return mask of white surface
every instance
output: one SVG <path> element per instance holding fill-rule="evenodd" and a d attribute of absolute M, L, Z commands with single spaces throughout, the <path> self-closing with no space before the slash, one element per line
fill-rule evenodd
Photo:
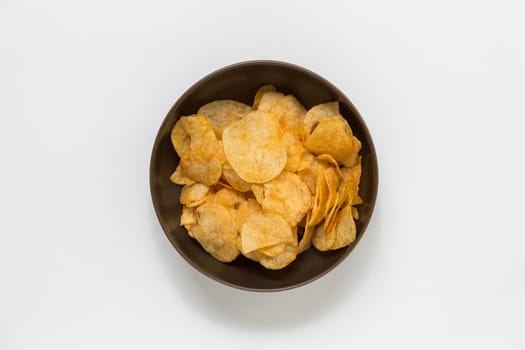
<path fill-rule="evenodd" d="M 523 222 L 525 162 L 523 132 L 525 113 L 525 3 L 521 1 L 374 1 L 352 2 L 156 1 L 147 2 L 107 1 L 5 1 L 0 2 L 0 257 L 0 349 L 169 349 L 210 346 L 216 349 L 320 348 L 329 341 L 330 348 L 353 349 L 525 349 L 525 226 Z M 192 83 L 219 67 L 248 59 L 279 59 L 302 65 L 321 74 L 347 93 L 364 116 L 376 143 L 380 167 L 380 190 L 375 215 L 363 240 L 345 262 L 327 276 L 307 286 L 287 292 L 268 294 L 249 293 L 222 286 L 193 270 L 168 243 L 153 213 L 148 186 L 149 153 L 159 125 L 172 104 Z"/>

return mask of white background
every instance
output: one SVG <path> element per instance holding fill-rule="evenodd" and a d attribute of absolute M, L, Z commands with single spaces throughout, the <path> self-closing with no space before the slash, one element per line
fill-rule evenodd
<path fill-rule="evenodd" d="M 525 226 L 524 222 L 525 6 L 523 1 L 284 1 L 117 1 L 1 0 L 0 9 L 0 349 L 180 349 L 184 348 L 249 349 L 339 348 L 350 349 L 525 349 Z M 380 189 L 375 214 L 363 241 L 335 271 L 310 285 L 286 292 L 265 294 L 245 292 L 215 283 L 190 267 L 170 245 L 159 226 L 152 207 L 148 184 L 149 154 L 160 123 L 176 99 L 197 79 L 225 65 L 249 59 L 276 59 L 298 64 L 321 74 L 346 93 L 364 116 L 376 143 L 380 169 Z"/>

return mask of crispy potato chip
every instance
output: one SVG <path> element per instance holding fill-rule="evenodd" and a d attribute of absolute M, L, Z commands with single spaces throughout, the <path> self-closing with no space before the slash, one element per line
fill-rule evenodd
<path fill-rule="evenodd" d="M 278 92 L 272 91 L 268 91 L 263 93 L 257 109 L 259 111 L 268 112 L 273 105 L 285 95 L 283 94 Z"/>
<path fill-rule="evenodd" d="M 261 248 L 268 247 L 282 243 L 293 242 L 293 236 L 292 231 L 284 219 L 279 215 L 271 213 L 261 212 L 253 212 L 247 219 L 242 227 L 241 234 L 241 245 L 240 249 L 243 254 L 247 254 L 255 251 Z"/>
<path fill-rule="evenodd" d="M 237 215 L 236 219 L 237 227 L 238 231 L 241 232 L 243 226 L 246 221 L 253 213 L 258 212 L 262 212 L 262 208 L 259 203 L 255 199 L 250 198 L 245 201 L 241 202 L 237 210 Z"/>
<path fill-rule="evenodd" d="M 261 101 L 262 97 L 265 92 L 273 91 L 274 92 L 276 91 L 275 87 L 272 85 L 264 85 L 258 89 L 254 97 L 253 105 L 252 106 L 253 110 L 257 110 Z"/>
<path fill-rule="evenodd" d="M 263 197 L 261 204 L 264 211 L 281 215 L 291 226 L 296 226 L 311 206 L 312 197 L 307 185 L 301 179 L 298 175 L 287 171 L 284 171 L 276 178 L 264 184 Z"/>
<path fill-rule="evenodd" d="M 238 232 L 237 232 L 234 219 L 229 210 L 225 207 L 219 204 L 213 203 L 206 203 L 196 208 L 195 213 L 196 223 L 190 227 L 191 234 L 203 247 L 207 252 L 220 261 L 225 262 L 233 261 L 239 254 L 237 243 Z"/>
<path fill-rule="evenodd" d="M 239 120 L 252 111 L 251 107 L 243 103 L 232 100 L 217 100 L 206 104 L 199 108 L 198 113 L 199 114 L 207 116 L 216 135 L 220 140 L 224 129 L 229 125 Z"/>
<path fill-rule="evenodd" d="M 325 178 L 324 173 L 327 167 L 326 162 L 315 160 L 312 164 L 311 170 L 314 174 L 316 182 L 316 189 L 315 194 L 312 205 L 312 212 L 310 220 L 307 224 L 313 226 L 317 225 L 324 217 L 324 213 L 326 208 L 326 204 L 328 199 L 328 189 Z"/>
<path fill-rule="evenodd" d="M 312 126 L 312 132 L 306 137 L 305 144 L 305 148 L 316 155 L 325 154 L 330 154 L 338 162 L 344 165 L 349 164 L 354 153 L 359 151 L 358 146 L 353 140 L 352 132 L 345 119 L 338 116 L 332 117 L 323 117 Z"/>
<path fill-rule="evenodd" d="M 189 152 L 199 150 L 201 153 L 209 155 L 215 155 L 219 152 L 221 148 L 208 118 L 203 115 L 196 114 L 194 115 L 181 117 L 177 122 L 171 132 L 171 141 L 179 157 L 182 158 Z"/>
<path fill-rule="evenodd" d="M 180 203 L 186 206 L 190 207 L 194 207 L 204 203 L 207 199 L 210 193 L 210 187 L 200 183 L 195 183 L 193 184 L 184 186 L 181 192 L 180 199 Z"/>
<path fill-rule="evenodd" d="M 251 188 L 251 184 L 247 182 L 240 178 L 236 172 L 230 167 L 224 166 L 223 168 L 223 172 L 222 176 L 232 188 L 238 191 L 242 192 L 246 192 L 250 190 Z"/>
<path fill-rule="evenodd" d="M 287 243 L 281 243 L 271 246 L 262 248 L 258 250 L 259 252 L 268 257 L 275 257 L 283 253 L 286 249 Z"/>
<path fill-rule="evenodd" d="M 170 177 L 170 181 L 171 181 L 176 184 L 181 185 L 190 185 L 196 182 L 192 179 L 186 176 L 182 170 L 182 168 L 179 163 L 176 169 L 172 174 Z"/>
<path fill-rule="evenodd" d="M 312 239 L 312 243 L 317 250 L 321 251 L 326 251 L 331 249 L 335 241 L 335 230 L 325 231 L 324 228 L 324 222 L 320 223 L 322 224 L 317 225 L 314 231 Z"/>
<path fill-rule="evenodd" d="M 244 194 L 228 188 L 223 188 L 216 192 L 213 197 L 211 201 L 214 203 L 220 204 L 228 208 L 237 209 L 242 202 L 246 201 Z"/>
<path fill-rule="evenodd" d="M 286 145 L 277 120 L 272 116 L 266 113 L 258 111 L 253 111 L 242 119 L 226 128 L 223 133 L 224 152 L 227 159 L 231 166 L 244 181 L 252 183 L 263 183 L 275 178 L 283 169 L 287 162 Z"/>
<path fill-rule="evenodd" d="M 191 179 L 209 186 L 216 184 L 221 176 L 222 172 L 222 166 L 219 160 L 214 157 L 209 157 L 204 154 L 197 151 L 193 151 L 186 154 L 180 161 L 180 166 L 184 174 Z"/>
<path fill-rule="evenodd" d="M 180 221 L 180 226 L 184 226 L 193 225 L 196 221 L 194 213 L 195 208 L 183 206 Z"/>
<path fill-rule="evenodd" d="M 306 152 L 306 150 L 301 142 L 294 136 L 288 133 L 284 133 L 284 139 L 286 144 L 287 160 L 285 167 L 285 169 L 289 171 L 294 172 L 298 170 L 301 164 L 302 159 L 302 155 Z"/>
<path fill-rule="evenodd" d="M 316 159 L 327 162 L 329 164 L 334 167 L 337 173 L 340 177 L 342 177 L 342 173 L 341 171 L 338 163 L 331 155 L 327 154 L 322 154 L 318 156 L 317 155 Z"/>
<path fill-rule="evenodd" d="M 260 184 L 253 184 L 251 187 L 251 191 L 252 191 L 257 202 L 262 203 L 262 202 L 264 199 L 264 186 Z"/>
<path fill-rule="evenodd" d="M 329 167 L 324 170 L 324 175 L 328 190 L 328 196 L 324 213 L 325 217 L 336 202 L 336 196 L 339 185 L 341 180 L 334 167 Z"/>
<path fill-rule="evenodd" d="M 323 117 L 329 117 L 339 115 L 339 102 L 330 102 L 328 103 L 321 104 L 311 107 L 307 112 L 304 118 L 304 130 L 306 135 L 310 135 L 313 124 L 319 121 Z"/>
<path fill-rule="evenodd" d="M 362 200 L 358 195 L 360 176 L 361 178 L 361 162 L 359 158 L 356 166 L 349 168 L 345 167 L 341 169 L 342 175 L 341 187 L 341 191 L 344 191 L 345 195 L 344 201 L 348 202 L 352 205 L 361 204 Z"/>
<path fill-rule="evenodd" d="M 298 247 L 298 254 L 299 254 L 305 251 L 310 248 L 312 240 L 313 233 L 315 227 L 310 225 L 306 225 L 305 228 L 304 232 Z M 307 218 L 306 220 L 308 223 L 311 212 L 307 213 Z"/>
<path fill-rule="evenodd" d="M 284 252 L 273 257 L 263 255 L 258 262 L 266 268 L 272 270 L 279 270 L 289 265 L 296 259 L 297 255 L 297 244 L 286 244 Z"/>
<path fill-rule="evenodd" d="M 305 108 L 302 105 L 293 95 L 286 95 L 280 99 L 270 107 L 269 112 L 277 118 L 282 131 L 294 136 L 301 144 L 305 136 L 303 127 L 304 119 L 306 112 Z"/>
<path fill-rule="evenodd" d="M 352 214 L 352 209 L 350 205 L 348 205 L 340 210 L 335 220 L 335 224 L 333 228 L 335 232 L 335 239 L 331 249 L 335 250 L 349 245 L 355 240 L 356 236 L 356 226 Z"/>

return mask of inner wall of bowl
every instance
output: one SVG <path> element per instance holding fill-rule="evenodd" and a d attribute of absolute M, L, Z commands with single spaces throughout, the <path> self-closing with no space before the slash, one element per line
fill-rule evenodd
<path fill-rule="evenodd" d="M 303 69 L 285 64 L 261 62 L 254 62 L 227 67 L 204 78 L 188 90 L 177 102 L 168 114 L 159 132 L 157 143 L 152 155 L 151 184 L 155 205 L 162 226 L 172 244 L 198 270 L 219 281 L 236 287 L 254 290 L 276 290 L 289 288 L 306 283 L 329 271 L 351 251 L 361 236 L 372 213 L 377 183 L 376 172 L 376 162 L 369 134 L 364 123 L 353 106 L 343 94 L 323 79 Z M 174 171 L 179 160 L 170 142 L 170 132 L 179 117 L 196 113 L 199 107 L 206 103 L 219 99 L 233 99 L 251 105 L 256 90 L 264 84 L 272 84 L 281 92 L 293 94 L 307 108 L 320 103 L 335 101 L 339 101 L 342 114 L 349 122 L 355 135 L 362 141 L 363 171 L 360 193 L 366 203 L 359 208 L 360 217 L 357 222 L 358 238 L 351 246 L 337 251 L 322 253 L 312 249 L 298 256 L 296 261 L 281 271 L 268 271 L 257 263 L 240 256 L 236 261 L 226 264 L 217 261 L 202 249 L 198 243 L 187 235 L 185 229 L 179 226 L 179 219 L 182 208 L 179 202 L 180 187 L 169 182 L 169 175 Z"/>

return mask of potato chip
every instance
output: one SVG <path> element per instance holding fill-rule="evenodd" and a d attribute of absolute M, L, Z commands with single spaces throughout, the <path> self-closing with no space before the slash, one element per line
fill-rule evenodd
<path fill-rule="evenodd" d="M 326 208 L 326 204 L 328 199 L 328 189 L 325 178 L 324 173 L 327 167 L 326 162 L 315 160 L 312 164 L 311 170 L 314 174 L 316 182 L 316 189 L 315 194 L 312 205 L 312 212 L 310 220 L 307 224 L 313 226 L 317 225 L 324 217 L 324 213 Z"/>
<path fill-rule="evenodd" d="M 189 207 L 194 207 L 204 203 L 207 199 L 210 193 L 210 187 L 200 183 L 196 183 L 184 186 L 181 192 L 180 199 L 180 203 Z"/>
<path fill-rule="evenodd" d="M 282 243 L 293 242 L 293 237 L 292 230 L 283 218 L 277 214 L 262 212 L 253 212 L 247 219 L 242 227 L 241 234 L 241 245 L 240 249 L 243 254 L 248 254 L 261 248 L 268 247 Z"/>
<path fill-rule="evenodd" d="M 243 226 L 246 221 L 253 213 L 258 212 L 262 212 L 262 208 L 259 203 L 255 199 L 250 198 L 245 201 L 241 202 L 237 210 L 236 222 L 238 231 L 241 232 Z"/>
<path fill-rule="evenodd" d="M 257 109 L 259 111 L 268 112 L 273 105 L 285 95 L 283 94 L 278 92 L 272 91 L 268 91 L 263 93 Z"/>
<path fill-rule="evenodd" d="M 243 103 L 232 100 L 217 100 L 206 104 L 199 108 L 198 113 L 199 114 L 207 116 L 210 121 L 212 127 L 216 134 L 217 138 L 221 138 L 224 128 L 242 118 L 252 111 L 251 107 Z"/>
<path fill-rule="evenodd" d="M 252 183 L 264 183 L 276 177 L 283 169 L 287 160 L 286 145 L 277 120 L 272 116 L 266 113 L 258 111 L 253 111 L 242 119 L 226 128 L 223 133 L 224 152 L 227 159 L 231 166 L 244 181 Z"/>
<path fill-rule="evenodd" d="M 277 118 L 282 131 L 294 136 L 301 144 L 304 139 L 304 133 L 303 124 L 306 111 L 300 102 L 292 95 L 286 95 L 280 99 L 270 107 L 269 112 Z"/>
<path fill-rule="evenodd" d="M 222 166 L 219 160 L 214 157 L 209 157 L 204 154 L 197 151 L 187 152 L 180 162 L 180 166 L 184 174 L 191 179 L 209 186 L 216 184 L 221 176 L 222 172 Z"/>
<path fill-rule="evenodd" d="M 359 218 L 359 214 L 357 208 L 353 207 L 351 208 L 352 212 L 352 215 L 355 220 L 358 220 Z"/>
<path fill-rule="evenodd" d="M 221 148 L 208 118 L 203 115 L 195 114 L 197 115 L 185 116 L 181 117 L 177 122 L 171 132 L 171 141 L 179 157 L 182 158 L 189 152 L 199 150 L 201 153 L 209 155 L 215 155 L 219 152 Z"/>
<path fill-rule="evenodd" d="M 259 263 L 266 268 L 272 270 L 278 270 L 282 269 L 292 263 L 296 259 L 297 255 L 297 245 L 291 244 L 286 244 L 284 252 L 273 257 L 262 254 L 264 255 L 259 259 Z"/>
<path fill-rule="evenodd" d="M 355 240 L 356 236 L 356 226 L 352 214 L 352 209 L 350 205 L 348 205 L 340 210 L 335 220 L 335 224 L 333 228 L 335 232 L 335 239 L 333 244 L 330 249 L 335 250 L 349 245 Z"/>
<path fill-rule="evenodd" d="M 305 228 L 304 232 L 298 247 L 298 254 L 299 254 L 309 249 L 311 245 L 313 233 L 315 227 L 307 224 Z M 309 220 L 310 211 L 307 215 L 307 223 Z"/>
<path fill-rule="evenodd" d="M 261 204 L 264 199 L 264 186 L 261 184 L 252 184 L 251 189 L 252 193 L 253 193 L 256 200 Z"/>
<path fill-rule="evenodd" d="M 330 165 L 334 167 L 339 177 L 342 177 L 342 173 L 341 171 L 338 163 L 331 155 L 327 154 L 322 154 L 316 157 L 317 160 L 328 162 L 327 163 Z"/>
<path fill-rule="evenodd" d="M 196 221 L 196 219 L 194 213 L 194 209 L 196 208 L 183 206 L 180 221 L 180 226 L 185 226 L 193 225 Z"/>
<path fill-rule="evenodd" d="M 330 102 L 328 103 L 321 104 L 314 106 L 309 109 L 305 115 L 304 120 L 304 127 L 305 135 L 311 134 L 312 126 L 322 118 L 325 117 L 329 117 L 339 115 L 339 102 Z"/>
<path fill-rule="evenodd" d="M 337 173 L 334 167 L 329 167 L 324 170 L 324 175 L 328 190 L 328 195 L 325 209 L 324 214 L 325 218 L 329 211 L 334 205 L 336 202 L 336 196 L 339 185 L 341 179 Z"/>
<path fill-rule="evenodd" d="M 335 241 L 335 230 L 325 231 L 324 228 L 324 222 L 320 223 L 322 224 L 317 225 L 314 231 L 312 238 L 312 243 L 317 250 L 321 251 L 327 251 L 331 249 Z"/>
<path fill-rule="evenodd" d="M 246 192 L 250 190 L 251 188 L 251 184 L 247 182 L 240 178 L 238 174 L 229 166 L 223 166 L 223 171 L 222 175 L 223 177 L 232 188 L 238 191 L 242 192 Z"/>
<path fill-rule="evenodd" d="M 190 185 L 196 182 L 192 179 L 186 176 L 182 170 L 182 168 L 179 163 L 176 169 L 172 174 L 170 177 L 170 181 L 171 181 L 176 184 L 181 185 Z"/>
<path fill-rule="evenodd" d="M 360 159 L 357 160 L 357 165 L 351 168 L 344 167 L 341 169 L 342 175 L 341 190 L 345 190 L 345 196 L 344 201 L 348 202 L 352 205 L 361 204 L 362 200 L 359 196 L 358 192 L 359 188 L 359 183 L 361 175 L 361 168 Z"/>
<path fill-rule="evenodd" d="M 220 204 L 228 208 L 237 209 L 242 202 L 246 201 L 244 194 L 227 188 L 223 188 L 216 192 L 211 200 L 214 203 Z"/>
<path fill-rule="evenodd" d="M 288 243 L 281 243 L 271 246 L 262 248 L 258 250 L 259 252 L 268 257 L 275 257 L 285 252 L 287 244 Z"/>
<path fill-rule="evenodd" d="M 258 89 L 254 97 L 253 105 L 252 106 L 253 110 L 257 110 L 261 101 L 263 94 L 267 92 L 271 91 L 275 92 L 276 90 L 274 86 L 272 85 L 264 85 Z"/>
<path fill-rule="evenodd" d="M 325 154 L 329 154 L 338 162 L 344 165 L 350 164 L 354 154 L 359 151 L 358 145 L 354 142 L 352 132 L 345 119 L 341 117 L 333 116 L 335 117 L 323 117 L 312 126 L 312 132 L 306 137 L 305 144 L 305 148 L 316 155 Z"/>
<path fill-rule="evenodd" d="M 191 234 L 202 246 L 207 252 L 220 261 L 225 262 L 233 261 L 239 254 L 239 250 L 237 246 L 237 241 L 238 233 L 235 225 L 235 221 L 229 210 L 225 207 L 219 204 L 208 202 L 198 207 L 195 212 L 196 223 L 189 228 Z"/>
<path fill-rule="evenodd" d="M 283 134 L 286 146 L 287 157 L 287 161 L 285 167 L 285 169 L 289 171 L 294 172 L 298 170 L 301 164 L 302 159 L 302 155 L 306 152 L 306 150 L 301 142 L 294 136 L 288 133 Z"/>
<path fill-rule="evenodd" d="M 263 197 L 261 204 L 264 211 L 279 214 L 292 226 L 296 226 L 311 206 L 312 196 L 308 187 L 301 179 L 298 175 L 287 171 L 284 171 L 276 178 L 264 184 Z"/>

